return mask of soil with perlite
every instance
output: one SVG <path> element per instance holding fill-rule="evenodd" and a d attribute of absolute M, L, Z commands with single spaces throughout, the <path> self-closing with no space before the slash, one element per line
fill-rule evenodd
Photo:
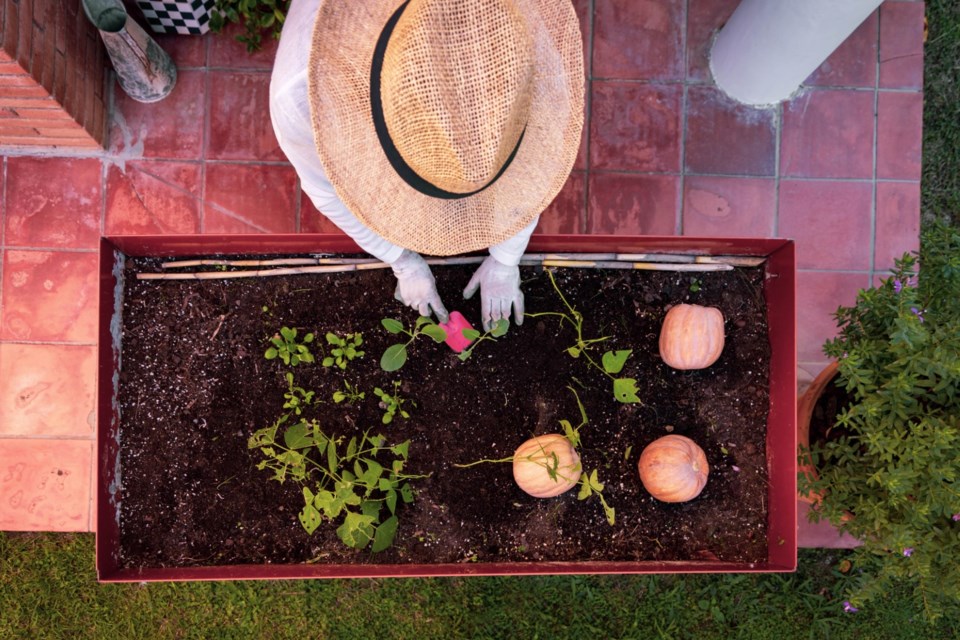
<path fill-rule="evenodd" d="M 119 402 L 121 410 L 120 562 L 128 568 L 265 563 L 432 563 L 606 560 L 631 561 L 715 560 L 746 563 L 767 560 L 767 477 L 765 444 L 770 353 L 760 267 L 699 274 L 616 270 L 559 269 L 554 273 L 565 298 L 584 315 L 584 338 L 608 336 L 597 351 L 633 349 L 620 376 L 636 378 L 641 405 L 616 402 L 609 378 L 566 353 L 577 336 L 555 316 L 529 317 L 495 342 L 483 342 L 464 363 L 448 347 L 421 336 L 410 348 L 407 364 L 392 374 L 379 368 L 380 355 L 399 338 L 382 329 L 381 318 L 396 318 L 411 326 L 417 314 L 394 300 L 395 278 L 387 271 L 208 281 L 137 281 L 135 271 L 159 271 L 158 261 L 131 258 L 126 267 Z M 246 446 L 252 433 L 273 423 L 283 411 L 286 372 L 293 372 L 297 386 L 316 391 L 323 431 L 349 438 L 366 430 L 384 435 L 390 444 L 410 440 L 407 472 L 429 476 L 413 482 L 415 502 L 398 507 L 399 527 L 394 545 L 379 554 L 347 548 L 334 533 L 338 524 L 325 522 L 310 536 L 297 520 L 304 498 L 296 482 L 278 483 L 256 467 L 263 454 Z M 507 457 L 531 436 L 562 431 L 559 420 L 581 421 L 571 386 L 578 392 L 589 421 L 580 431 L 582 468 L 597 471 L 608 503 L 617 510 L 611 527 L 596 496 L 579 502 L 577 487 L 556 498 L 538 499 L 524 494 L 513 481 L 511 463 L 493 463 L 458 469 L 454 464 Z M 711 468 L 708 483 L 698 498 L 678 505 L 656 501 L 643 489 L 636 467 L 644 446 L 669 433 L 688 435 L 704 449 Z M 678 371 L 665 366 L 658 353 L 658 335 L 666 310 L 681 302 L 719 307 L 725 316 L 726 345 L 718 362 L 703 371 Z M 318 363 L 289 367 L 263 357 L 269 338 L 284 326 L 318 334 L 312 350 Z M 465 302 L 461 293 L 473 270 L 469 267 L 435 267 L 438 289 L 445 303 L 479 326 L 479 295 Z M 342 369 L 321 367 L 326 333 L 361 332 L 365 356 Z M 522 272 L 527 314 L 565 310 L 543 271 L 524 267 Z M 397 380 L 411 417 L 383 425 L 374 387 L 391 389 Z M 345 380 L 367 395 L 353 407 L 330 400 Z"/>

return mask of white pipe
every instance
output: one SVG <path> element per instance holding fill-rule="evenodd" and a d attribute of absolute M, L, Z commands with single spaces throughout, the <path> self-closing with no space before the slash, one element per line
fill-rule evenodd
<path fill-rule="evenodd" d="M 719 34 L 711 50 L 710 65 L 716 84 L 731 97 L 743 103 L 759 106 L 773 105 L 791 97 L 801 84 L 881 4 L 882 0 L 743 0 Z"/>

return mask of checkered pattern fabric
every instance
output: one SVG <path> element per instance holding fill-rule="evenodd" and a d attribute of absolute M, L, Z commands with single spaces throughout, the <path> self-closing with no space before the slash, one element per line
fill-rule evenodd
<path fill-rule="evenodd" d="M 197 35 L 205 33 L 210 30 L 210 15 L 215 9 L 216 0 L 182 0 L 178 1 L 148 0 L 137 0 L 138 5 L 142 11 L 147 22 L 153 31 L 159 33 L 171 33 Z"/>

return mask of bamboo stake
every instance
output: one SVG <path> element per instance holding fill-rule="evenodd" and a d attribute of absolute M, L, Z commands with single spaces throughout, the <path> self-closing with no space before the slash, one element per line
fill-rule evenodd
<path fill-rule="evenodd" d="M 675 254 L 523 254 L 520 265 L 527 266 L 643 270 L 693 272 L 728 271 L 737 266 L 757 266 L 763 263 L 764 258 L 745 256 L 687 256 Z M 323 273 L 333 273 L 385 269 L 391 265 L 374 259 L 360 258 L 292 258 L 271 260 L 225 260 L 211 259 L 176 261 L 163 263 L 164 268 L 176 268 L 200 266 L 279 266 L 280 268 L 229 271 L 145 273 L 137 274 L 137 278 L 143 280 L 198 280 L 231 279 Z M 481 263 L 485 258 L 481 256 L 434 258 L 425 259 L 428 265 L 460 265 Z M 625 258 L 648 258 L 656 260 L 626 260 Z M 664 262 L 666 258 L 675 258 L 678 262 Z"/>

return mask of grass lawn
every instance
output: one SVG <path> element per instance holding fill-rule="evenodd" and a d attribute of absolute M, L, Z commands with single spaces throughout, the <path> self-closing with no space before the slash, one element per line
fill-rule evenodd
<path fill-rule="evenodd" d="M 99 585 L 95 582 L 93 535 L 0 533 L 0 640 L 58 638 L 190 638 L 245 639 L 320 638 L 329 639 L 408 638 L 420 640 L 431 638 L 695 638 L 699 640 L 738 638 L 940 639 L 960 638 L 960 608 L 932 627 L 922 620 L 919 605 L 903 592 L 893 592 L 858 613 L 844 612 L 842 595 L 847 576 L 839 571 L 847 552 L 801 550 L 799 572 L 787 575 L 627 576 L 191 583 L 136 585 Z M 940 216 L 960 226 L 960 0 L 928 0 L 927 6 L 930 28 L 925 60 L 924 153 L 922 207 L 925 221 Z"/>
<path fill-rule="evenodd" d="M 898 592 L 858 613 L 844 613 L 840 596 L 846 577 L 835 569 L 847 552 L 803 551 L 798 574 L 699 576 L 625 576 L 299 581 L 99 585 L 95 582 L 93 536 L 89 534 L 0 534 L 0 639 L 84 638 L 132 639 L 139 638 L 267 639 L 298 638 L 348 639 L 387 638 L 542 638 L 548 640 L 598 638 L 744 638 L 943 639 L 960 637 L 960 617 L 944 619 L 935 627 L 923 622 L 914 603 Z"/>

